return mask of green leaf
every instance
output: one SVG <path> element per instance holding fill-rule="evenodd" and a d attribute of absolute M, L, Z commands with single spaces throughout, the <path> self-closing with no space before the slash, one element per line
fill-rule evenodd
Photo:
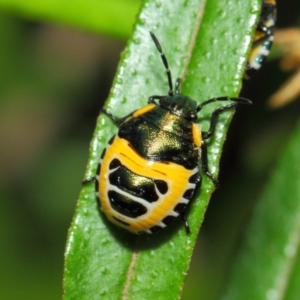
<path fill-rule="evenodd" d="M 99 32 L 122 38 L 125 38 L 129 36 L 132 30 L 132 25 L 136 14 L 140 5 L 140 1 L 136 0 L 128 0 L 124 1 L 120 0 L 111 0 L 107 1 L 91 0 L 87 1 L 83 0 L 46 0 L 42 1 L 34 0 L 27 1 L 21 0 L 0 0 L 0 9 L 17 13 L 27 18 L 45 21 L 52 21 L 77 27 L 91 31 Z"/>
<path fill-rule="evenodd" d="M 241 85 L 241 80 L 255 22 L 260 6 L 257 0 L 239 1 L 211 0 L 191 0 L 187 1 L 146 1 L 142 8 L 135 27 L 134 33 L 123 54 L 106 108 L 117 117 L 121 117 L 146 104 L 150 95 L 166 95 L 168 91 L 167 79 L 158 53 L 149 35 L 150 29 L 157 35 L 167 56 L 173 76 L 183 77 L 182 92 L 201 102 L 214 96 L 237 96 Z M 97 210 L 93 184 L 84 186 L 80 196 L 76 213 L 69 234 L 66 252 L 64 285 L 65 299 L 175 299 L 179 298 L 199 228 L 214 185 L 205 176 L 199 198 L 194 200 L 188 213 L 188 218 L 192 233 L 188 236 L 180 220 L 157 235 L 137 236 L 124 232 L 108 222 L 105 216 Z M 111 136 L 118 130 L 107 117 L 100 115 L 90 149 L 90 157 L 85 178 L 94 177 L 100 154 Z M 227 112 L 220 116 L 215 136 L 209 141 L 209 157 L 210 169 L 216 177 L 221 149 L 232 112 Z M 216 103 L 204 108 L 200 119 L 203 130 L 207 129 L 211 112 L 221 104 Z"/>
<path fill-rule="evenodd" d="M 285 149 L 276 168 L 271 180 L 260 198 L 252 219 L 233 269 L 232 277 L 227 290 L 225 299 L 298 299 L 300 292 L 299 282 L 300 274 L 300 257 L 299 253 L 300 229 L 300 158 L 299 154 L 300 144 L 300 123 L 299 123 Z"/>

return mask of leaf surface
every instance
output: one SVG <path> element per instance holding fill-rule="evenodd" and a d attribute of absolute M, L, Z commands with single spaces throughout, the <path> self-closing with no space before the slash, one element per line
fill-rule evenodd
<path fill-rule="evenodd" d="M 150 30 L 156 34 L 168 59 L 172 74 L 183 78 L 182 93 L 186 94 L 200 103 L 209 98 L 217 96 L 237 96 L 241 85 L 241 79 L 255 23 L 260 7 L 259 1 L 191 0 L 187 1 L 145 1 L 136 22 L 133 36 L 129 41 L 123 54 L 106 107 L 110 111 L 117 117 L 121 117 L 146 104 L 150 95 L 165 95 L 168 91 L 167 79 L 159 55 L 149 35 Z M 187 214 L 192 233 L 188 236 L 180 219 L 157 235 L 134 236 L 119 229 L 107 221 L 105 216 L 97 210 L 93 183 L 83 187 L 67 243 L 64 286 L 66 299 L 98 299 L 102 297 L 106 299 L 175 299 L 180 297 L 183 284 L 196 238 L 211 194 L 214 187 L 210 180 L 204 178 L 200 194 L 193 202 Z M 101 154 L 111 136 L 118 130 L 106 116 L 101 115 L 98 119 L 90 150 L 90 157 L 85 178 L 93 177 Z M 209 142 L 209 162 L 212 173 L 217 176 L 221 149 L 232 112 L 227 112 L 220 116 L 216 132 Z M 211 113 L 220 103 L 205 106 L 199 119 L 203 130 L 207 130 Z"/>

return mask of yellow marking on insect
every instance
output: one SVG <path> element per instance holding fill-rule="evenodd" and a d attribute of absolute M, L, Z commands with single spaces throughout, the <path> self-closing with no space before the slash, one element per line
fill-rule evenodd
<path fill-rule="evenodd" d="M 271 4 L 275 6 L 276 5 L 276 1 L 274 0 L 267 0 L 265 1 L 267 4 Z"/>
<path fill-rule="evenodd" d="M 198 125 L 193 123 L 192 132 L 193 140 L 194 144 L 198 147 L 200 147 L 202 143 L 202 138 L 201 131 Z"/>
<path fill-rule="evenodd" d="M 198 168 L 192 170 L 188 170 L 182 166 L 171 162 L 167 164 L 155 161 L 150 164 L 148 160 L 143 158 L 139 155 L 132 148 L 128 146 L 128 141 L 117 136 L 111 145 L 107 147 L 106 153 L 102 163 L 99 179 L 99 193 L 102 209 L 109 219 L 112 222 L 131 231 L 136 233 L 140 231 L 144 231 L 156 225 L 160 222 L 172 211 L 187 189 L 194 188 L 194 184 L 189 183 L 189 178 L 198 171 Z M 125 166 L 136 174 L 144 177 L 151 178 L 155 180 L 162 180 L 167 183 L 168 187 L 167 193 L 163 195 L 159 195 L 159 199 L 152 204 L 140 198 L 139 200 L 148 210 L 146 214 L 136 218 L 130 218 L 119 213 L 112 209 L 107 195 L 109 186 L 108 174 L 110 173 L 109 166 L 110 162 L 115 158 L 121 161 L 121 164 Z M 115 220 L 115 217 L 126 223 L 130 224 L 130 226 L 123 225 Z"/>
<path fill-rule="evenodd" d="M 156 105 L 153 103 L 150 104 L 141 108 L 134 112 L 132 116 L 135 117 L 139 117 L 139 116 L 144 114 L 153 109 Z"/>

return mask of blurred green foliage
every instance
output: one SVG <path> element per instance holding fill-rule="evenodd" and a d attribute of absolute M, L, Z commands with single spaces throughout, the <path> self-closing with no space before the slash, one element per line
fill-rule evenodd
<path fill-rule="evenodd" d="M 60 299 L 62 292 L 63 255 L 67 233 L 75 209 L 87 158 L 89 144 L 95 121 L 100 108 L 108 93 L 123 43 L 106 38 L 100 38 L 91 34 L 81 33 L 75 30 L 26 21 L 9 14 L 0 13 L 0 63 L 1 67 L 0 128 L 1 146 L 0 151 L 1 175 L 0 227 L 1 237 L 0 259 L 1 271 L 1 299 Z"/>
<path fill-rule="evenodd" d="M 102 1 L 96 0 L 91 0 L 87 1 L 81 0 L 50 0 L 46 1 L 32 0 L 28 1 L 18 0 L 0 0 L 0 9 L 18 14 L 27 19 L 45 22 L 50 21 L 61 24 L 77 27 L 81 30 L 85 30 L 99 33 L 124 39 L 130 35 L 135 16 L 137 15 L 140 4 L 140 0 L 106 0 Z"/>

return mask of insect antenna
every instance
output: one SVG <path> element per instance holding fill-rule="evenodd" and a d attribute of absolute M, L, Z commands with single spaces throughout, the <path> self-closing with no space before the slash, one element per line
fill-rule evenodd
<path fill-rule="evenodd" d="M 161 56 L 162 61 L 165 67 L 168 79 L 169 89 L 169 90 L 168 94 L 171 96 L 174 94 L 173 89 L 172 79 L 171 72 L 169 68 L 168 62 L 166 57 L 162 50 L 162 48 L 156 36 L 150 30 L 150 34 L 155 44 L 157 49 L 159 52 Z"/>

